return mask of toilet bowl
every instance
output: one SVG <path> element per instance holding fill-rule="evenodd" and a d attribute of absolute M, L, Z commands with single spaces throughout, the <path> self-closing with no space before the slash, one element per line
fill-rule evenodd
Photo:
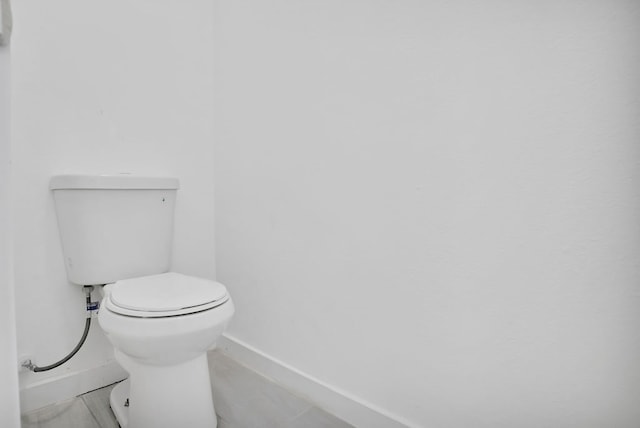
<path fill-rule="evenodd" d="M 181 426 L 209 428 L 216 427 L 216 417 L 211 394 L 211 387 L 206 352 L 213 348 L 234 313 L 234 306 L 224 286 L 216 282 L 171 272 L 162 274 L 122 280 L 106 286 L 98 317 L 100 325 L 115 349 L 115 358 L 130 375 L 129 379 L 113 389 L 111 397 L 111 406 L 122 428 L 165 428 Z"/>

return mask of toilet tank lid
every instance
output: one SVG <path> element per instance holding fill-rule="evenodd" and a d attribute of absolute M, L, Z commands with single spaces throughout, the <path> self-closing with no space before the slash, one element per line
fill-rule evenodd
<path fill-rule="evenodd" d="M 118 174 L 114 175 L 63 175 L 53 176 L 50 181 L 50 190 L 71 189 L 165 189 L 170 190 L 179 188 L 179 179 L 171 177 L 157 177 L 139 176 L 128 174 Z"/>

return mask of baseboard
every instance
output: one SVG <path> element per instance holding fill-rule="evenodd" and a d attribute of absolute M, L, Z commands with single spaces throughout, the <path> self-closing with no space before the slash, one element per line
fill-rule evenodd
<path fill-rule="evenodd" d="M 103 365 L 88 369 L 66 373 L 60 376 L 45 379 L 39 382 L 31 384 L 20 390 L 20 401 L 21 413 L 23 413 L 53 404 L 114 383 L 119 381 L 125 379 L 128 375 L 114 359 Z"/>
<path fill-rule="evenodd" d="M 253 370 L 273 380 L 292 391 L 308 399 L 323 409 L 356 427 L 383 428 L 418 427 L 418 425 L 404 419 L 349 393 L 315 378 L 270 356 L 232 336 L 225 333 L 218 343 L 218 349 Z"/>

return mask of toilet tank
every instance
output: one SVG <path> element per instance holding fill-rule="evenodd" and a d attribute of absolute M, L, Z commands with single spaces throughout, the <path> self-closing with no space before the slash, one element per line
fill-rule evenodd
<path fill-rule="evenodd" d="M 102 175 L 98 176 L 78 175 L 63 175 L 51 177 L 50 185 L 54 199 L 66 270 L 69 281 L 81 285 L 107 284 L 123 279 L 161 273 L 169 271 L 173 231 L 174 206 L 179 183 L 176 178 L 160 177 L 141 177 L 129 175 Z"/>

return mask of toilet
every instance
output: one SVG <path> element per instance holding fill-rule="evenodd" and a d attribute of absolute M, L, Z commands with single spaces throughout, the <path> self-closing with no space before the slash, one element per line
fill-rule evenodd
<path fill-rule="evenodd" d="M 174 207 L 179 183 L 177 179 L 165 177 L 142 177 L 126 175 L 64 175 L 51 177 L 50 188 L 53 192 L 67 276 L 70 282 L 80 285 L 102 286 L 102 297 L 98 317 L 99 324 L 114 347 L 115 358 L 129 374 L 129 378 L 116 386 L 111 392 L 110 403 L 121 428 L 217 427 L 212 395 L 206 351 L 213 349 L 234 313 L 234 305 L 224 285 L 217 282 L 169 271 L 173 230 Z"/>

